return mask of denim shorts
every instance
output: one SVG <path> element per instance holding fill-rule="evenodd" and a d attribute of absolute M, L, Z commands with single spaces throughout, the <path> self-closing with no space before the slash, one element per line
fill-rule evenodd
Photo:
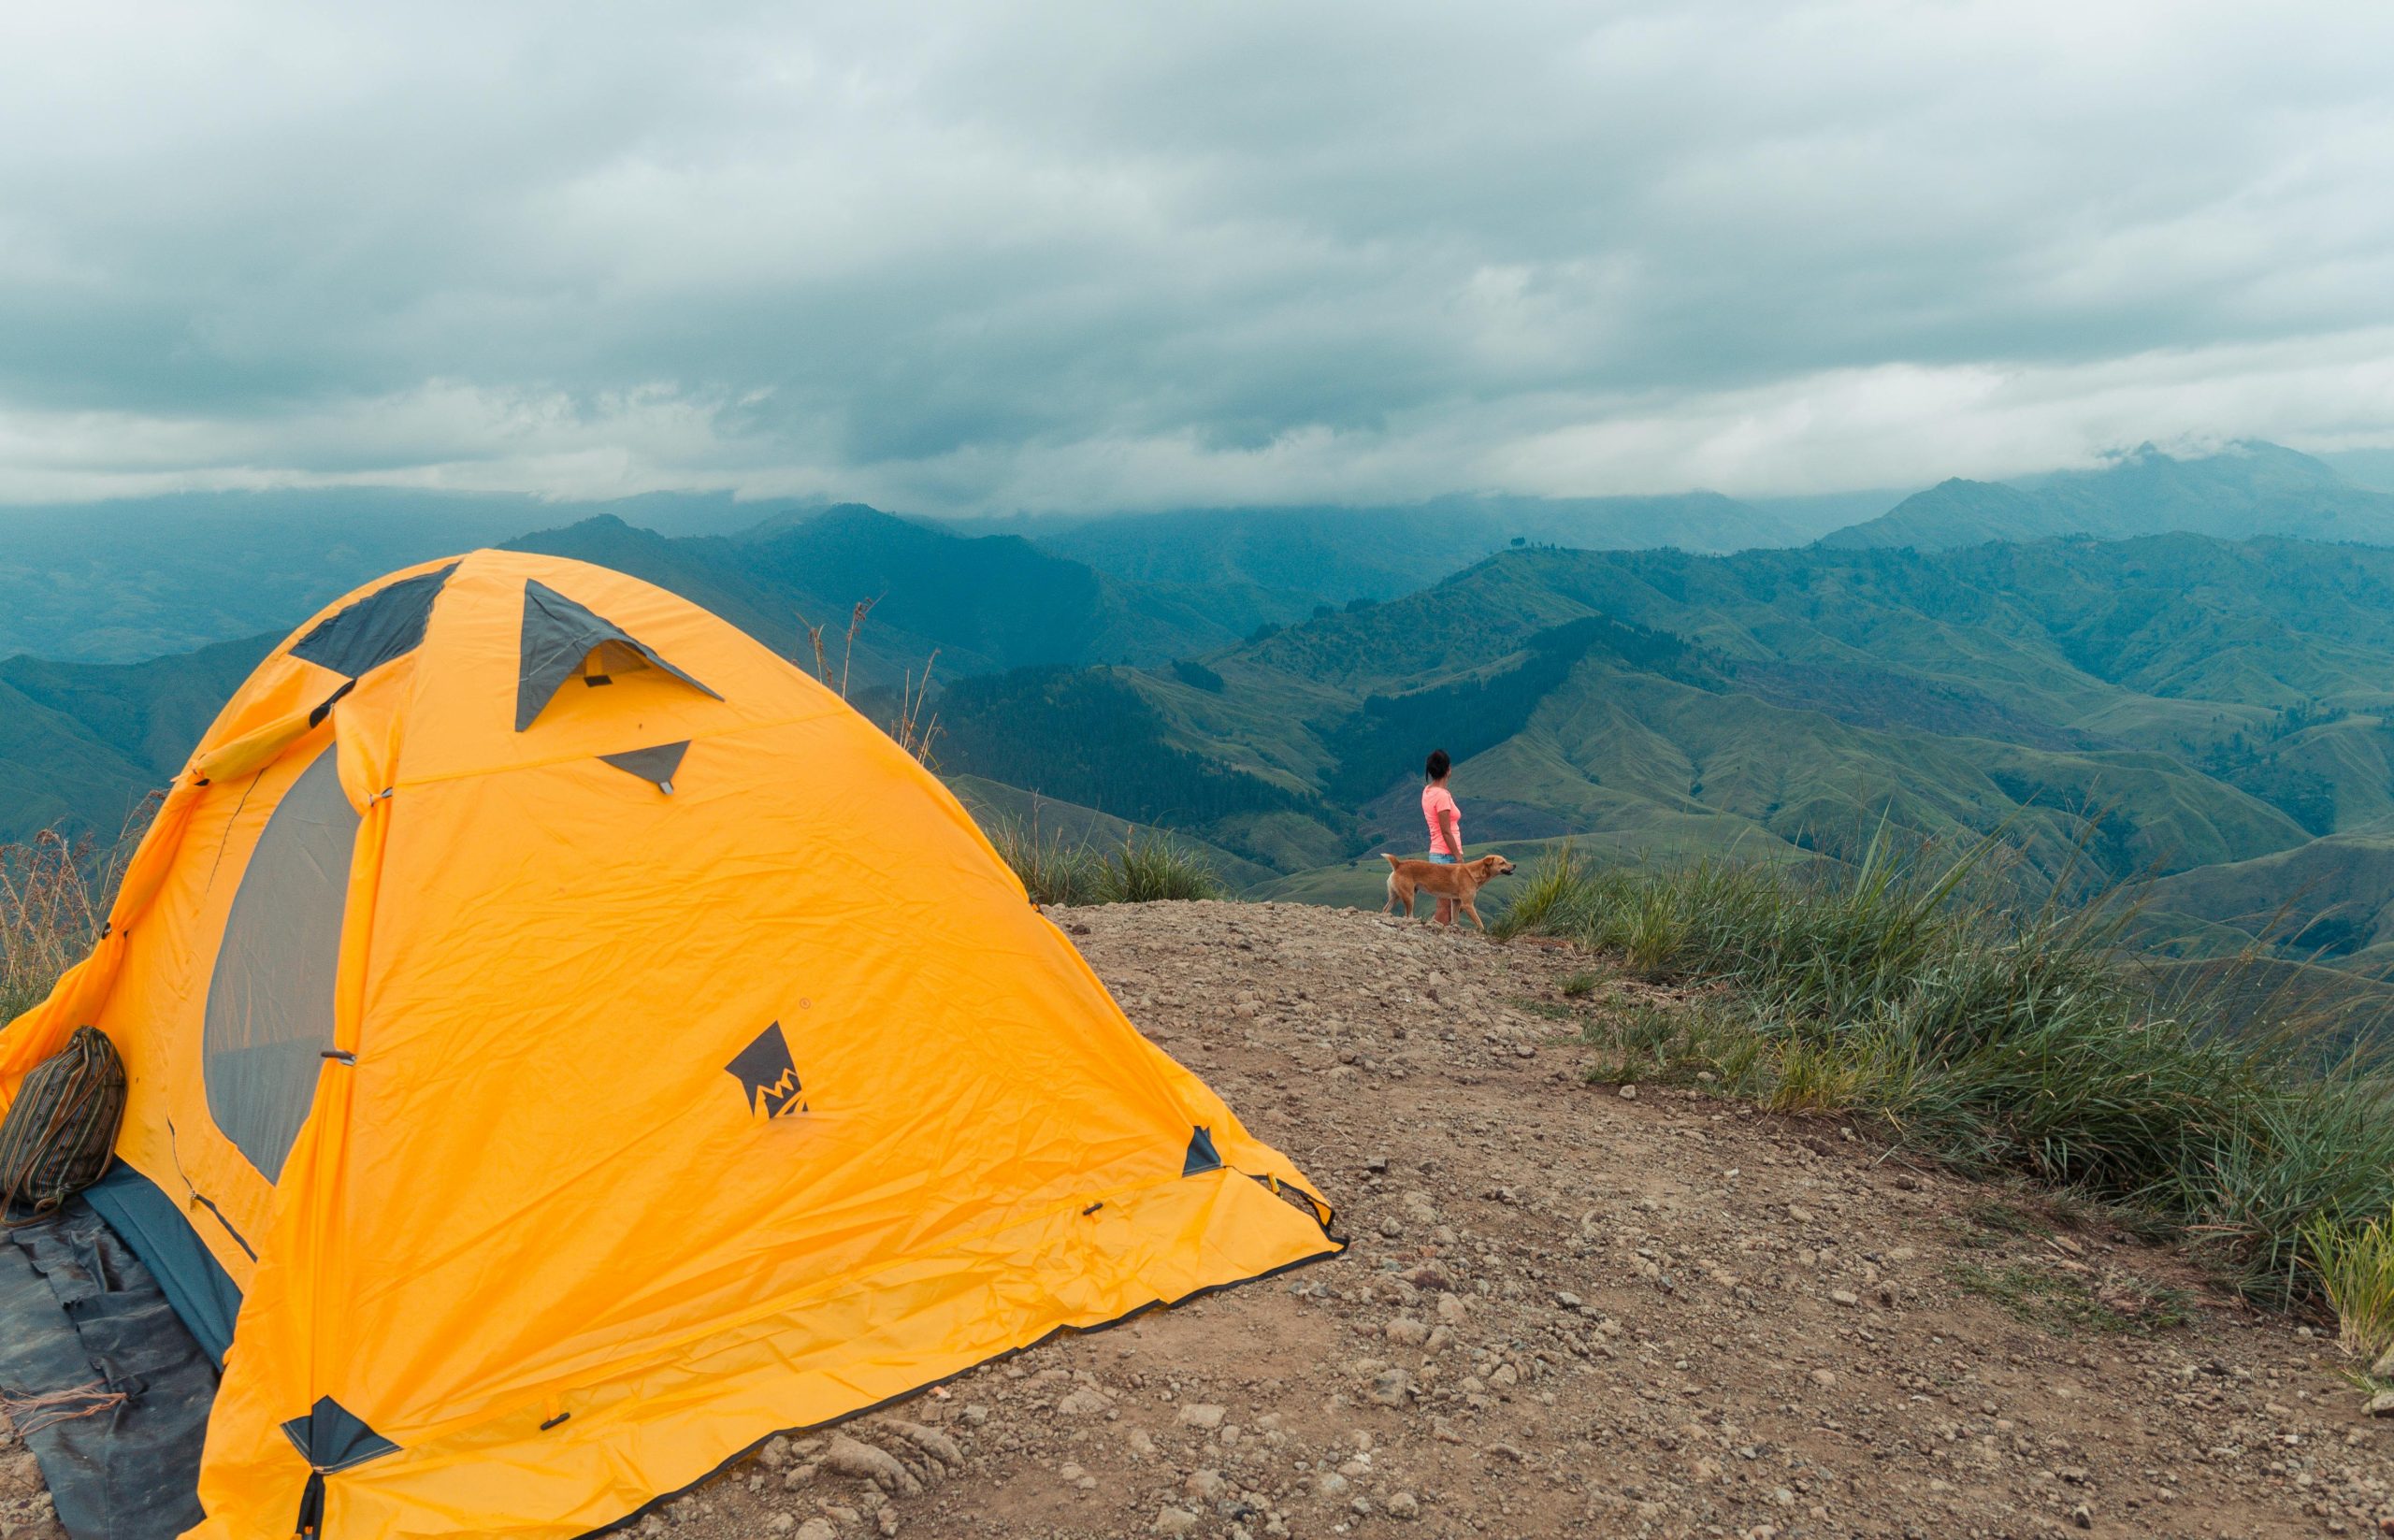
<path fill-rule="evenodd" d="M 1431 863 L 1450 865 L 1459 864 L 1459 857 L 1452 855 L 1436 852 L 1431 852 L 1426 858 Z"/>

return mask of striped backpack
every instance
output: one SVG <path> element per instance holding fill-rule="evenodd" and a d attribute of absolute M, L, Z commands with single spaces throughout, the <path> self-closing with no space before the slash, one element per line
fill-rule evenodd
<path fill-rule="evenodd" d="M 12 1226 L 48 1216 L 108 1171 L 127 1100 L 125 1067 L 109 1039 L 93 1027 L 77 1028 L 65 1049 L 28 1072 L 0 1127 L 0 1219 Z M 30 1205 L 32 1213 L 19 1216 L 19 1204 Z"/>

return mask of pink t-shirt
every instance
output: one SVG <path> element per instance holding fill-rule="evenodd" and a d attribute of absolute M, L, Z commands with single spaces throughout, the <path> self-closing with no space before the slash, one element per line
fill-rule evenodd
<path fill-rule="evenodd" d="M 1461 856 L 1460 841 L 1461 821 L 1459 807 L 1449 791 L 1442 785 L 1426 785 L 1421 801 L 1430 834 L 1430 848 L 1433 853 Z M 1440 825 L 1440 815 L 1442 812 L 1453 814 L 1453 828 L 1457 843 L 1449 849 Z"/>

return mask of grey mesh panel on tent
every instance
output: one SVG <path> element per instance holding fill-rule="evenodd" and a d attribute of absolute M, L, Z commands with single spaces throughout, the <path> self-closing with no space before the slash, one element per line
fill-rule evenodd
<path fill-rule="evenodd" d="M 267 825 L 237 892 L 211 978 L 204 1024 L 204 1078 L 210 1114 L 222 1131 L 270 1182 L 276 1180 L 309 1113 L 324 1051 L 332 1047 L 335 983 L 350 867 L 359 820 L 339 785 L 334 751 L 328 746 L 288 790 Z"/>

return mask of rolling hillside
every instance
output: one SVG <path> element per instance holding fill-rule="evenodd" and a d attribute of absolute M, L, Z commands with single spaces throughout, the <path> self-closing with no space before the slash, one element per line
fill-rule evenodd
<path fill-rule="evenodd" d="M 63 826 L 104 840 L 115 835 L 150 790 L 163 785 L 178 770 L 224 701 L 279 638 L 260 636 L 134 665 L 68 664 L 21 656 L 0 660 L 0 842 L 16 842 L 45 827 Z"/>
<path fill-rule="evenodd" d="M 1412 791 L 1420 756 L 1435 742 L 1457 756 L 1470 838 L 1524 851 L 1566 834 L 1629 854 L 1844 855 L 1881 832 L 1949 840 L 2000 829 L 2048 872 L 2081 863 L 2103 879 L 2256 868 L 2326 837 L 2378 828 L 2394 798 L 2394 742 L 2379 717 L 2394 695 L 2394 552 L 2277 540 L 2238 543 L 2175 536 L 2130 541 L 2071 540 L 1955 551 L 1759 551 L 1720 559 L 1669 553 L 1510 552 L 1406 598 L 1324 615 L 1174 668 L 1044 676 L 1041 693 L 1111 703 L 1046 720 L 997 685 L 947 697 L 951 763 L 973 769 L 984 732 L 1005 728 L 1005 778 L 1035 784 L 1043 774 L 1081 799 L 1182 827 L 1286 874 L 1273 893 L 1351 898 L 1369 889 L 1350 861 L 1381 841 L 1420 842 Z M 2387 902 L 2387 873 L 2356 865 L 2336 890 L 2305 889 L 2304 903 Z M 2208 921 L 2177 926 L 2230 945 L 2243 933 Z"/>

